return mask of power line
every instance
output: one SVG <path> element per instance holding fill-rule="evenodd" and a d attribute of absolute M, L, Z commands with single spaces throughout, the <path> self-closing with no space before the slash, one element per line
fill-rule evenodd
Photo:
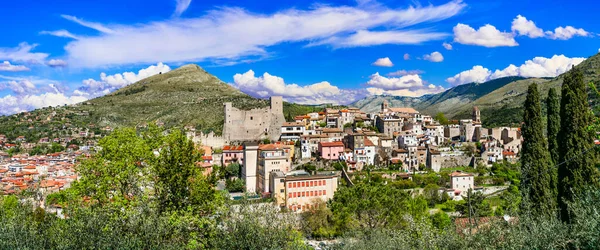
<path fill-rule="evenodd" d="M 600 145 L 594 145 L 594 146 L 588 149 L 582 151 L 577 155 L 571 158 L 564 161 L 553 166 L 552 166 L 545 171 L 541 172 L 536 175 L 531 175 L 530 177 L 526 178 L 523 179 L 522 182 L 525 182 L 529 180 L 538 175 L 544 174 L 560 166 L 561 165 L 566 163 L 582 155 L 586 154 L 590 151 L 600 146 Z M 529 165 L 526 166 L 529 167 Z"/>

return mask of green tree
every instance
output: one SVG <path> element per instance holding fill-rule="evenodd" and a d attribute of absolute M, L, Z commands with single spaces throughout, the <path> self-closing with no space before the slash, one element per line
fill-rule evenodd
<path fill-rule="evenodd" d="M 131 128 L 123 128 L 112 131 L 111 135 L 103 138 L 99 142 L 99 146 L 103 149 L 93 157 L 85 160 L 76 168 L 81 177 L 79 181 L 73 185 L 82 196 L 86 196 L 97 201 L 101 204 L 105 204 L 110 201 L 117 202 L 126 202 L 144 193 L 144 187 L 148 187 L 150 183 L 148 176 L 150 169 L 148 166 L 149 161 L 154 157 L 151 150 L 145 141 L 141 137 L 137 136 L 135 129 Z"/>
<path fill-rule="evenodd" d="M 521 129 L 524 140 L 521 155 L 521 188 L 524 198 L 528 199 L 529 203 L 523 203 L 530 205 L 529 209 L 536 214 L 552 214 L 556 208 L 554 182 L 553 171 L 550 171 L 551 163 L 550 156 L 547 149 L 547 143 L 543 133 L 543 125 L 540 100 L 537 84 L 534 83 L 529 86 L 527 96 L 524 105 L 524 122 Z"/>
<path fill-rule="evenodd" d="M 337 229 L 343 231 L 354 228 L 360 228 L 364 229 L 369 228 L 398 227 L 405 223 L 403 215 L 408 214 L 410 197 L 408 193 L 390 186 L 374 182 L 368 183 L 362 182 L 350 187 L 341 187 L 335 194 L 331 204 L 331 208 Z"/>
<path fill-rule="evenodd" d="M 433 184 L 429 184 L 424 188 L 423 193 L 425 199 L 427 200 L 429 207 L 433 207 L 437 204 L 442 202 L 441 197 L 441 195 L 439 191 L 439 186 L 435 184 L 431 183 Z"/>
<path fill-rule="evenodd" d="M 548 148 L 552 160 L 555 165 L 559 162 L 558 143 L 557 137 L 560 129 L 560 101 L 557 92 L 555 88 L 550 88 L 546 104 L 547 106 L 547 128 Z"/>
<path fill-rule="evenodd" d="M 445 117 L 444 113 L 440 112 L 439 113 L 438 112 L 434 118 L 437 121 L 442 125 L 446 125 L 450 123 L 449 122 L 447 118 Z"/>
<path fill-rule="evenodd" d="M 323 200 L 319 199 L 315 199 L 315 202 L 313 202 L 313 206 L 307 211 L 302 213 L 302 227 L 305 235 L 309 235 L 316 238 L 330 238 L 334 237 L 336 233 L 332 225 L 332 219 L 333 215 L 331 211 Z"/>
<path fill-rule="evenodd" d="M 232 163 L 225 167 L 225 176 L 228 178 L 234 177 L 238 177 L 239 179 L 240 175 L 241 168 L 240 164 L 236 163 Z"/>
<path fill-rule="evenodd" d="M 451 226 L 452 222 L 449 216 L 445 212 L 439 211 L 438 212 L 432 215 L 431 214 L 430 220 L 431 218 L 432 225 L 438 229 L 443 230 L 448 228 Z"/>
<path fill-rule="evenodd" d="M 583 74 L 580 69 L 573 68 L 570 72 L 565 75 L 562 86 L 560 115 L 561 119 L 561 127 L 558 135 L 559 147 L 559 162 L 561 163 L 558 168 L 558 202 L 560 210 L 560 217 L 562 221 L 571 222 L 574 218 L 574 214 L 569 211 L 568 203 L 574 201 L 575 196 L 579 195 L 585 188 L 591 185 L 598 186 L 600 178 L 597 170 L 594 165 L 595 160 L 594 153 L 596 153 L 591 151 L 593 147 L 593 136 L 587 128 L 592 124 L 592 117 L 589 107 L 587 97 L 587 90 L 583 80 Z"/>
<path fill-rule="evenodd" d="M 159 204 L 159 210 L 163 211 L 168 210 L 182 210 L 193 205 L 190 198 L 194 184 L 200 184 L 194 182 L 201 181 L 203 178 L 196 167 L 196 163 L 202 158 L 196 149 L 195 151 L 194 143 L 186 137 L 184 133 L 179 129 L 175 129 L 169 135 L 165 136 L 163 144 L 158 151 L 158 157 L 154 165 L 154 169 L 156 176 L 155 190 Z"/>

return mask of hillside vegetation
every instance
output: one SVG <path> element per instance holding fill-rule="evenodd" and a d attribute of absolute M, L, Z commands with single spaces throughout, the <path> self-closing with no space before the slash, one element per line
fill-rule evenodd
<path fill-rule="evenodd" d="M 541 98 L 546 99 L 549 88 L 560 88 L 565 74 L 552 78 L 535 78 L 509 77 L 501 78 L 482 83 L 473 83 L 457 86 L 437 94 L 417 97 L 371 96 L 349 105 L 360 108 L 367 112 L 374 112 L 378 110 L 384 99 L 393 107 L 399 107 L 403 106 L 412 107 L 425 114 L 434 115 L 441 112 L 451 119 L 470 118 L 473 106 L 478 106 L 481 111 L 482 120 L 485 126 L 515 126 L 521 123 L 523 117 L 522 108 L 528 86 L 534 82 L 538 84 Z M 583 70 L 585 82 L 593 82 L 598 88 L 600 73 L 600 54 L 596 54 L 575 67 Z M 590 104 L 598 114 L 598 101 L 597 95 L 589 95 Z"/>
<path fill-rule="evenodd" d="M 234 107 L 241 109 L 263 108 L 269 106 L 269 101 L 252 97 L 215 77 L 197 65 L 189 64 L 169 72 L 152 76 L 118 90 L 108 95 L 96 98 L 80 104 L 58 107 L 52 107 L 35 110 L 30 112 L 0 117 L 0 134 L 5 134 L 12 139 L 20 135 L 27 135 L 28 140 L 34 141 L 42 137 L 54 137 L 64 134 L 61 130 L 68 128 L 77 131 L 81 128 L 99 128 L 108 126 L 112 128 L 127 126 L 141 126 L 155 121 L 162 123 L 167 127 L 191 125 L 205 132 L 213 131 L 218 134 L 222 133 L 224 117 L 223 102 L 232 102 Z M 284 103 L 284 114 L 289 121 L 295 116 L 322 110 L 323 105 L 304 105 L 288 103 Z"/>

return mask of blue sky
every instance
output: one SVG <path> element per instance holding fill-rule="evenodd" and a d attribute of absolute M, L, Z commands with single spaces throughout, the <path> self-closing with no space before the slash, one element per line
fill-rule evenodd
<path fill-rule="evenodd" d="M 303 103 L 347 103 L 374 94 L 417 96 L 439 92 L 460 84 L 485 81 L 505 76 L 554 77 L 598 52 L 600 47 L 600 20 L 596 18 L 600 5 L 594 2 L 575 4 L 563 1 L 369 1 L 215 1 L 181 0 L 146 1 L 136 0 L 73 1 L 62 0 L 52 1 L 33 0 L 29 1 L 8 1 L 2 4 L 3 19 L 12 21 L 0 22 L 0 28 L 4 33 L 0 43 L 0 114 L 9 114 L 46 106 L 74 103 L 108 93 L 148 76 L 174 69 L 183 64 L 196 63 L 226 82 L 255 97 L 283 95 L 286 100 Z"/>

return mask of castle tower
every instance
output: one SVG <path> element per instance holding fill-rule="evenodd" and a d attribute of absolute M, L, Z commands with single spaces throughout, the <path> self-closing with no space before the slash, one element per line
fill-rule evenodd
<path fill-rule="evenodd" d="M 279 113 L 283 114 L 283 101 L 282 96 L 272 96 L 270 99 L 270 104 L 271 112 L 274 114 L 279 114 Z"/>
<path fill-rule="evenodd" d="M 480 115 L 480 111 L 477 106 L 474 106 L 473 109 L 472 114 L 472 118 L 473 122 L 481 123 Z"/>
<path fill-rule="evenodd" d="M 389 106 L 388 102 L 386 101 L 388 100 L 384 100 L 381 105 L 381 112 L 384 113 L 388 110 Z"/>
<path fill-rule="evenodd" d="M 246 192 L 251 193 L 255 193 L 257 190 L 257 179 L 258 157 L 258 150 L 259 148 L 257 143 L 247 142 L 244 145 L 244 159 L 242 169 L 242 178 L 246 183 Z"/>

